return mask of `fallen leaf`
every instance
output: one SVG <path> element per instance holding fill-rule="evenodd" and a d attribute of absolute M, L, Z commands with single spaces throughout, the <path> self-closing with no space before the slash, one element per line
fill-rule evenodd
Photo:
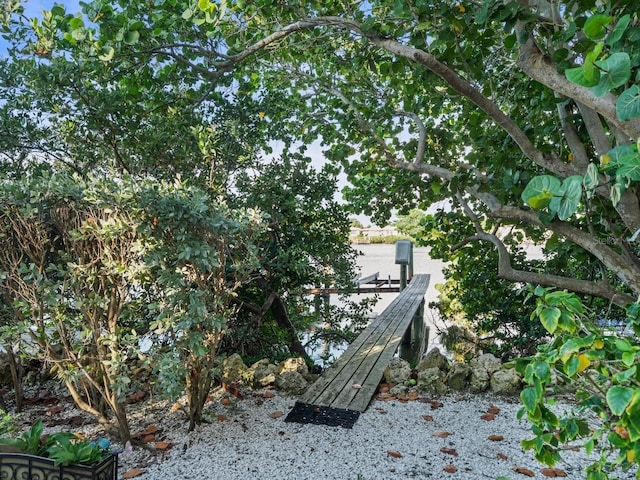
<path fill-rule="evenodd" d="M 180 403 L 179 402 L 175 402 L 170 408 L 170 411 L 174 412 L 180 409 L 181 407 Z"/>
<path fill-rule="evenodd" d="M 390 456 L 394 458 L 402 458 L 403 456 L 400 452 L 393 450 L 388 450 L 387 453 Z"/>
<path fill-rule="evenodd" d="M 452 434 L 446 431 L 435 431 L 433 434 L 433 436 L 440 438 L 446 438 Z"/>
<path fill-rule="evenodd" d="M 219 422 L 229 421 L 230 419 L 224 415 L 219 415 L 216 417 Z"/>
<path fill-rule="evenodd" d="M 508 460 L 508 456 L 505 454 L 500 452 L 496 455 L 498 459 L 504 460 Z"/>
<path fill-rule="evenodd" d="M 497 415 L 500 411 L 499 407 L 492 405 L 487 409 L 487 413 Z"/>
<path fill-rule="evenodd" d="M 487 413 L 480 417 L 481 419 L 487 421 L 491 421 L 495 420 L 495 414 Z"/>
<path fill-rule="evenodd" d="M 438 401 L 432 401 L 431 404 L 431 409 L 436 409 L 440 408 L 444 406 L 444 404 Z"/>
<path fill-rule="evenodd" d="M 141 441 L 144 443 L 149 443 L 155 441 L 155 434 L 149 434 L 141 437 Z"/>
<path fill-rule="evenodd" d="M 391 388 L 389 385 L 390 384 L 381 384 L 379 387 L 379 393 L 385 393 L 389 392 Z"/>
<path fill-rule="evenodd" d="M 433 421 L 433 417 L 430 415 L 422 415 L 422 418 L 426 421 Z"/>
<path fill-rule="evenodd" d="M 448 473 L 456 473 L 458 469 L 453 465 L 447 465 L 443 467 L 443 470 Z"/>
<path fill-rule="evenodd" d="M 386 414 L 387 412 L 386 410 L 380 407 L 376 407 L 375 410 L 379 412 L 381 414 Z"/>
<path fill-rule="evenodd" d="M 156 433 L 159 430 L 157 426 L 153 425 L 151 425 L 149 426 L 134 436 L 143 436 Z"/>
<path fill-rule="evenodd" d="M 561 469 L 557 468 L 542 468 L 540 471 L 543 476 L 550 478 L 562 477 L 566 477 L 567 475 L 565 471 Z"/>
<path fill-rule="evenodd" d="M 156 442 L 155 445 L 156 450 L 161 450 L 163 451 L 169 449 L 172 445 L 171 443 L 162 441 L 158 441 L 160 442 Z"/>
<path fill-rule="evenodd" d="M 517 473 L 530 477 L 534 477 L 535 475 L 535 473 L 533 471 L 523 467 L 514 467 L 513 471 L 514 470 Z"/>
<path fill-rule="evenodd" d="M 280 411 L 275 411 L 269 415 L 270 418 L 275 419 L 282 417 L 284 414 L 284 412 Z"/>
<path fill-rule="evenodd" d="M 419 396 L 418 392 L 412 391 L 410 392 L 409 392 L 407 396 L 410 401 L 414 401 L 418 399 L 419 397 Z"/>
<path fill-rule="evenodd" d="M 227 406 L 231 404 L 231 400 L 227 397 L 223 397 L 220 401 L 220 402 L 223 406 Z"/>
<path fill-rule="evenodd" d="M 457 456 L 458 454 L 456 450 L 451 448 L 443 447 L 439 450 L 443 453 L 450 455 Z"/>
<path fill-rule="evenodd" d="M 360 389 L 363 387 L 359 384 L 353 384 L 352 387 L 354 389 Z"/>
<path fill-rule="evenodd" d="M 491 441 L 497 442 L 499 441 L 503 441 L 504 439 L 505 438 L 501 435 L 491 435 L 487 438 Z"/>
<path fill-rule="evenodd" d="M 408 396 L 404 394 L 398 394 L 397 396 L 396 394 L 396 398 L 399 402 L 403 403 L 407 403 L 408 401 Z"/>
<path fill-rule="evenodd" d="M 276 397 L 274 393 L 269 391 L 265 391 L 262 396 L 262 397 L 267 399 Z"/>
<path fill-rule="evenodd" d="M 127 479 L 136 477 L 141 475 L 145 472 L 144 471 L 138 468 L 133 468 L 135 469 L 131 469 L 126 472 L 122 474 L 122 478 Z"/>
<path fill-rule="evenodd" d="M 240 393 L 239 389 L 239 385 L 237 382 L 232 384 L 227 384 L 223 382 L 222 385 L 223 389 L 225 390 L 238 399 L 242 401 L 243 397 Z"/>
<path fill-rule="evenodd" d="M 130 404 L 137 403 L 141 401 L 146 397 L 146 393 L 142 391 L 139 390 L 126 398 L 125 403 L 126 404 Z"/>
<path fill-rule="evenodd" d="M 47 412 L 47 414 L 52 415 L 58 414 L 64 410 L 64 406 L 60 405 L 57 406 L 53 407 L 51 407 Z"/>

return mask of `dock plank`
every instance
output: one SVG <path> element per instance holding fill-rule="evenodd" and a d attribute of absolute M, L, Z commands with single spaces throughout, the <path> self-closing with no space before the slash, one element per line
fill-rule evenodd
<path fill-rule="evenodd" d="M 306 405 L 363 412 L 367 407 L 376 390 L 385 369 L 395 354 L 405 333 L 411 324 L 413 318 L 420 309 L 431 278 L 427 273 L 414 276 L 409 284 L 391 303 L 358 337 L 329 369 L 300 397 L 299 402 Z M 361 388 L 353 388 L 354 384 L 360 385 Z"/>

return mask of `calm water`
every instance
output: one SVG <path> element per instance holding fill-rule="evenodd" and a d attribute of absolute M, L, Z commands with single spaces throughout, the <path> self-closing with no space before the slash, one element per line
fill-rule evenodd
<path fill-rule="evenodd" d="M 353 246 L 364 254 L 357 258 L 361 276 L 367 276 L 378 272 L 382 278 L 400 279 L 400 265 L 395 265 L 395 245 L 383 244 L 366 244 Z M 429 249 L 425 247 L 414 247 L 413 251 L 414 261 L 414 273 L 426 273 L 431 275 L 430 284 L 425 297 L 427 303 L 437 300 L 438 293 L 435 288 L 436 284 L 444 282 L 444 276 L 442 272 L 444 265 L 443 261 L 431 259 L 428 253 Z M 376 313 L 380 313 L 393 299 L 396 294 L 395 293 L 381 294 L 381 298 L 375 308 Z M 365 293 L 359 295 L 364 297 Z"/>
<path fill-rule="evenodd" d="M 400 266 L 395 264 L 395 244 L 365 244 L 363 245 L 355 245 L 354 248 L 362 253 L 358 259 L 359 274 L 364 277 L 379 272 L 379 278 L 384 279 L 389 278 L 399 280 L 400 276 Z M 421 273 L 426 273 L 431 275 L 429 288 L 425 296 L 426 303 L 437 300 L 438 293 L 434 286 L 445 281 L 442 271 L 444 265 L 441 261 L 431 259 L 428 254 L 428 248 L 423 247 L 419 248 L 414 247 L 413 251 L 414 263 L 414 274 Z M 324 345 L 310 347 L 309 353 L 314 360 L 321 364 L 320 355 L 328 350 L 336 359 L 346 347 L 346 345 Z M 397 293 L 378 294 L 379 299 L 371 313 L 375 316 L 383 311 L 394 299 Z M 353 294 L 351 299 L 355 300 L 372 297 L 376 294 Z M 431 324 L 430 343 L 437 341 L 435 337 L 435 329 Z M 334 305 L 339 303 L 338 295 L 331 295 L 331 301 Z M 426 314 L 425 321 L 429 324 L 431 316 Z"/>

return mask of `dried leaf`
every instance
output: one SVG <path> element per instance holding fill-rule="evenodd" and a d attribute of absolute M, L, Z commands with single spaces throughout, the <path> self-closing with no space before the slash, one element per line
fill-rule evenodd
<path fill-rule="evenodd" d="M 63 411 L 64 410 L 64 406 L 60 405 L 52 407 L 47 411 L 48 416 L 49 415 L 55 415 Z"/>
<path fill-rule="evenodd" d="M 229 406 L 231 404 L 231 400 L 227 397 L 223 397 L 220 401 L 220 403 L 224 406 Z"/>
<path fill-rule="evenodd" d="M 243 397 L 240 393 L 239 389 L 239 385 L 237 382 L 232 384 L 227 384 L 223 382 L 222 385 L 223 389 L 225 390 L 238 399 L 242 401 Z"/>
<path fill-rule="evenodd" d="M 156 442 L 155 445 L 156 450 L 160 450 L 163 451 L 169 449 L 172 445 L 171 443 L 162 441 L 158 441 L 160 442 Z"/>
<path fill-rule="evenodd" d="M 155 441 L 155 434 L 149 434 L 141 437 L 141 441 L 144 443 L 150 443 Z"/>
<path fill-rule="evenodd" d="M 410 401 L 414 401 L 418 399 L 419 397 L 419 396 L 418 392 L 412 391 L 410 392 L 409 392 L 407 396 Z"/>
<path fill-rule="evenodd" d="M 487 413 L 497 415 L 500 411 L 499 407 L 492 405 L 487 409 Z"/>
<path fill-rule="evenodd" d="M 360 389 L 363 387 L 359 384 L 352 384 L 352 388 L 355 389 Z"/>
<path fill-rule="evenodd" d="M 530 477 L 534 477 L 535 475 L 535 473 L 533 471 L 523 467 L 514 467 L 513 471 L 514 470 L 517 473 Z"/>
<path fill-rule="evenodd" d="M 443 447 L 439 450 L 443 453 L 450 455 L 457 456 L 458 454 L 456 450 L 451 448 Z"/>
<path fill-rule="evenodd" d="M 389 384 L 381 384 L 378 389 L 379 393 L 385 393 L 389 392 L 391 388 Z"/>
<path fill-rule="evenodd" d="M 552 478 L 567 477 L 567 473 L 563 470 L 559 468 L 542 468 L 540 471 L 544 477 Z"/>
<path fill-rule="evenodd" d="M 487 421 L 491 421 L 495 420 L 495 414 L 487 413 L 480 417 L 481 419 Z"/>
<path fill-rule="evenodd" d="M 453 465 L 447 465 L 443 467 L 443 470 L 448 473 L 456 473 L 458 469 Z"/>
<path fill-rule="evenodd" d="M 394 458 L 402 458 L 403 456 L 400 452 L 393 450 L 388 450 L 387 453 L 390 456 Z"/>
<path fill-rule="evenodd" d="M 438 401 L 432 401 L 431 404 L 431 409 L 436 409 L 440 408 L 444 406 L 444 404 Z"/>
<path fill-rule="evenodd" d="M 179 402 L 175 402 L 170 408 L 170 411 L 174 412 L 180 409 L 181 407 L 180 403 Z"/>
<path fill-rule="evenodd" d="M 269 391 L 265 391 L 262 396 L 262 397 L 266 399 L 273 398 L 275 397 L 275 395 L 274 393 Z"/>
<path fill-rule="evenodd" d="M 138 435 L 142 436 L 156 433 L 159 429 L 158 427 L 154 425 L 150 425 L 142 431 L 137 434 Z"/>
<path fill-rule="evenodd" d="M 219 415 L 215 418 L 217 418 L 217 421 L 222 422 L 226 421 L 230 421 L 230 419 L 224 415 Z"/>
<path fill-rule="evenodd" d="M 422 415 L 422 418 L 426 421 L 433 421 L 433 417 L 430 415 Z"/>
<path fill-rule="evenodd" d="M 145 472 L 144 471 L 138 468 L 133 468 L 135 469 L 131 469 L 126 472 L 122 474 L 122 478 L 125 479 L 133 478 L 141 475 Z"/>
<path fill-rule="evenodd" d="M 433 436 L 440 438 L 446 438 L 452 434 L 446 431 L 435 431 L 433 434 Z"/>
<path fill-rule="evenodd" d="M 508 456 L 505 454 L 501 452 L 500 452 L 496 455 L 498 459 L 504 460 L 508 460 Z"/>
<path fill-rule="evenodd" d="M 282 417 L 284 414 L 284 412 L 280 411 L 275 411 L 269 415 L 270 418 L 275 419 Z"/>
<path fill-rule="evenodd" d="M 499 441 L 503 441 L 504 439 L 505 438 L 501 435 L 491 435 L 487 438 L 491 441 L 497 442 Z"/>
<path fill-rule="evenodd" d="M 146 396 L 145 392 L 139 390 L 126 398 L 125 403 L 125 404 L 129 404 L 138 403 L 143 400 Z"/>

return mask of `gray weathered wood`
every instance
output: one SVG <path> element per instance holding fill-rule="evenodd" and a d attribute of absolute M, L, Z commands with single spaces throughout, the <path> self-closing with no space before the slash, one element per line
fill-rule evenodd
<path fill-rule="evenodd" d="M 373 320 L 370 324 L 347 349 L 340 357 L 306 392 L 298 401 L 307 404 L 353 410 L 363 412 L 367 407 L 383 375 L 384 370 L 393 357 L 404 335 L 424 301 L 424 296 L 429 285 L 430 275 L 420 274 L 413 277 L 407 288 L 403 290 L 379 316 Z M 352 388 L 358 384 L 362 388 Z"/>

